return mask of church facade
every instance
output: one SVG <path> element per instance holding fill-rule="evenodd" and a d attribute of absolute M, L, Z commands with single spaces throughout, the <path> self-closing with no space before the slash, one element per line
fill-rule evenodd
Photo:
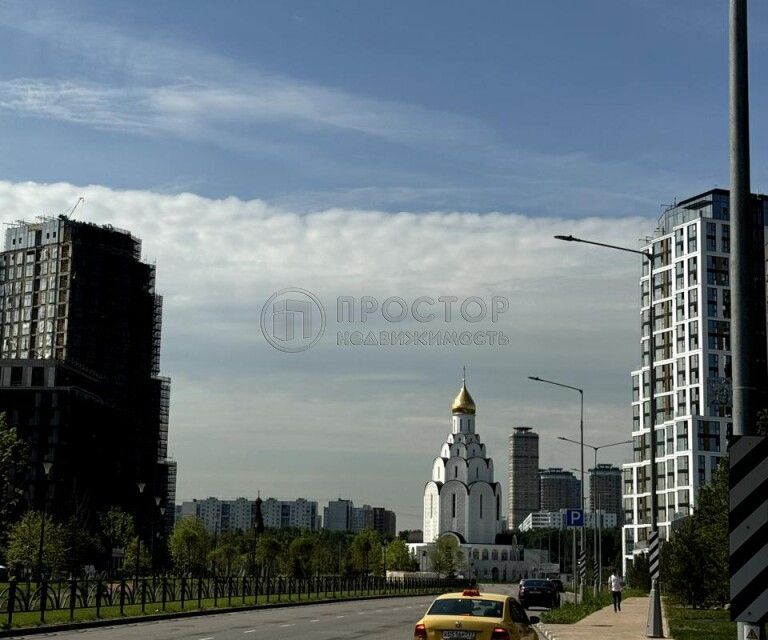
<path fill-rule="evenodd" d="M 463 380 L 462 386 L 452 405 L 452 417 L 451 430 L 441 448 L 440 453 L 433 461 L 431 480 L 426 484 L 424 492 L 423 530 L 425 542 L 432 542 L 444 533 L 453 533 L 463 543 L 493 544 L 497 533 L 502 531 L 501 506 L 501 485 L 494 481 L 493 460 L 487 456 L 486 448 L 475 431 L 476 406 Z"/>

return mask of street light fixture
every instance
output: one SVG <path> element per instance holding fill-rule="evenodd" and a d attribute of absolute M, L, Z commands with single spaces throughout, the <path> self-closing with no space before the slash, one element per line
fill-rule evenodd
<path fill-rule="evenodd" d="M 43 486 L 43 507 L 40 531 L 40 537 L 38 559 L 38 580 L 42 580 L 43 576 L 44 541 L 45 535 L 45 527 L 47 516 L 47 507 L 48 481 L 53 463 L 49 461 L 43 461 L 42 465 L 44 473 Z"/>
<path fill-rule="evenodd" d="M 649 430 L 650 434 L 651 522 L 651 530 L 649 538 L 650 561 L 651 567 L 651 589 L 646 633 L 646 637 L 663 637 L 660 596 L 658 588 L 659 569 L 658 556 L 658 505 L 656 459 L 656 413 L 655 390 L 655 342 L 654 338 L 655 322 L 653 267 L 654 255 L 652 243 L 650 251 L 646 251 L 577 238 L 571 235 L 555 235 L 555 239 L 570 242 L 576 242 L 641 255 L 648 265 L 649 290 L 649 319 L 650 323 L 649 338 L 649 380 L 650 394 L 649 398 L 650 418 Z"/>
<path fill-rule="evenodd" d="M 530 380 L 544 383 L 576 391 L 580 394 L 580 428 L 581 450 L 581 505 L 582 515 L 584 512 L 584 449 L 583 445 L 584 435 L 584 390 L 581 388 L 550 380 L 541 378 L 537 376 L 527 376 Z M 585 535 L 583 523 L 580 535 L 580 543 L 581 553 L 585 553 Z M 583 602 L 584 582 L 584 578 L 580 576 L 579 585 L 579 600 Z M 574 547 L 575 545 L 575 537 L 574 539 Z"/>
<path fill-rule="evenodd" d="M 602 515 L 600 512 L 600 493 L 597 487 L 597 480 L 595 477 L 595 487 L 597 491 L 596 510 L 592 509 L 597 521 L 593 523 L 593 531 L 596 530 L 597 534 L 593 536 L 593 555 L 598 558 L 598 573 L 595 577 L 595 593 L 602 589 Z M 601 449 L 632 443 L 632 439 L 619 442 L 596 446 L 584 442 L 584 446 L 591 448 L 594 452 L 594 471 L 597 472 L 597 465 L 598 451 Z M 581 444 L 580 442 L 559 435 L 558 439 L 564 441 L 576 444 Z"/>

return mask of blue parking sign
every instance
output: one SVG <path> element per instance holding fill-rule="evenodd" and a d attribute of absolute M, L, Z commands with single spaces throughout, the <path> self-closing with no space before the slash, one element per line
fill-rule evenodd
<path fill-rule="evenodd" d="M 584 527 L 584 514 L 583 510 L 579 509 L 566 509 L 566 527 Z"/>

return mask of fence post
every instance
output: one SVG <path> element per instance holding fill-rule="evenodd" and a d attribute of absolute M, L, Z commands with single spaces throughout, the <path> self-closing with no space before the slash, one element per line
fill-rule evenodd
<path fill-rule="evenodd" d="M 17 583 L 16 579 L 9 582 L 7 613 L 7 628 L 11 630 L 16 597 Z"/>
<path fill-rule="evenodd" d="M 45 617 L 47 601 L 47 581 L 44 577 L 41 583 L 38 583 L 39 588 L 41 588 L 40 601 L 40 619 L 41 623 L 45 623 Z"/>
<path fill-rule="evenodd" d="M 232 576 L 228 576 L 228 606 L 231 606 L 232 600 Z"/>
<path fill-rule="evenodd" d="M 120 591 L 119 608 L 121 618 L 124 614 L 125 596 L 125 591 L 126 585 L 125 580 L 121 577 L 120 584 Z"/>
<path fill-rule="evenodd" d="M 214 607 L 215 609 L 218 605 L 218 583 L 217 578 L 214 574 L 213 578 L 214 594 Z"/>

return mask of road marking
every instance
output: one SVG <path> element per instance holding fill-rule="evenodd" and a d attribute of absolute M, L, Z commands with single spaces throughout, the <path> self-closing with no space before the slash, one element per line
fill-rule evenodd
<path fill-rule="evenodd" d="M 338 615 L 337 618 L 338 619 L 344 618 L 346 616 L 342 615 Z"/>
<path fill-rule="evenodd" d="M 316 623 L 320 621 L 320 619 L 313 619 L 309 621 L 312 623 Z"/>
<path fill-rule="evenodd" d="M 208 637 L 199 639 L 200 640 L 214 640 L 214 638 L 212 637 Z"/>
<path fill-rule="evenodd" d="M 251 629 L 243 632 L 245 634 L 253 633 L 256 632 L 256 629 Z"/>
<path fill-rule="evenodd" d="M 293 622 L 288 624 L 281 624 L 280 627 L 284 627 L 282 628 L 294 626 Z"/>

